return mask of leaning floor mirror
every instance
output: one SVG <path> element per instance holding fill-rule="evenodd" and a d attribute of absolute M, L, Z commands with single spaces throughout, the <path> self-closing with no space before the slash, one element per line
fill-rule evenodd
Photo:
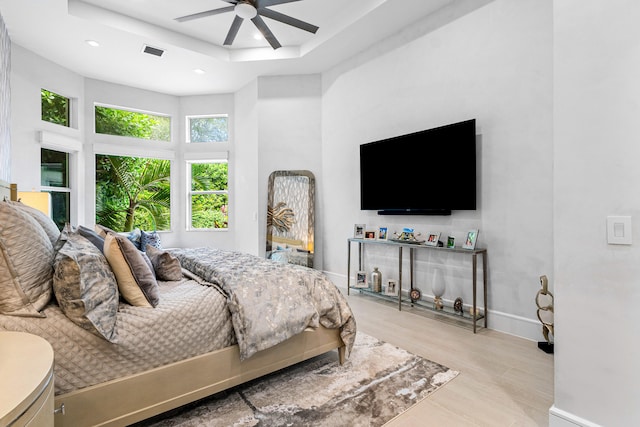
<path fill-rule="evenodd" d="M 304 170 L 279 170 L 270 174 L 268 181 L 266 255 L 267 258 L 282 262 L 313 267 L 314 245 L 314 214 L 315 180 L 312 172 Z"/>

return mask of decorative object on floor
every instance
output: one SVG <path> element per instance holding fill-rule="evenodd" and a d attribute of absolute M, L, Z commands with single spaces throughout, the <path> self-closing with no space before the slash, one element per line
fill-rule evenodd
<path fill-rule="evenodd" d="M 359 331 L 349 360 L 341 367 L 337 362 L 337 352 L 330 352 L 294 366 L 179 409 L 134 425 L 135 427 L 202 426 L 298 426 L 302 425 L 325 426 L 381 426 L 423 399 L 457 376 L 458 372 L 378 340 Z"/>
<path fill-rule="evenodd" d="M 265 254 L 266 258 L 282 262 L 314 268 L 315 227 L 315 178 L 312 172 L 305 170 L 276 170 L 271 173 L 268 178 Z"/>
<path fill-rule="evenodd" d="M 538 347 L 547 353 L 554 353 L 554 345 L 549 335 L 549 334 L 554 335 L 554 301 L 553 294 L 548 291 L 548 280 L 546 275 L 541 275 L 540 280 L 541 288 L 536 295 L 535 301 L 538 308 L 537 311 L 537 316 L 542 325 L 542 332 L 546 341 L 538 342 Z"/>
<path fill-rule="evenodd" d="M 463 300 L 461 297 L 457 297 L 454 302 L 454 306 L 453 304 L 454 310 L 455 312 L 463 316 L 464 314 L 463 304 Z"/>
<path fill-rule="evenodd" d="M 432 291 L 434 295 L 434 309 L 438 310 L 442 310 L 444 306 L 443 302 L 442 297 L 445 291 L 446 286 L 439 268 L 434 268 L 432 275 Z"/>
<path fill-rule="evenodd" d="M 479 230 L 475 229 L 473 230 L 469 230 L 466 237 L 465 242 L 463 245 L 463 248 L 472 250 L 476 248 L 475 247 L 478 235 L 478 231 Z"/>
<path fill-rule="evenodd" d="M 371 275 L 372 287 L 374 292 L 381 292 L 382 290 L 382 274 L 378 269 L 378 267 L 374 267 L 374 269 Z"/>

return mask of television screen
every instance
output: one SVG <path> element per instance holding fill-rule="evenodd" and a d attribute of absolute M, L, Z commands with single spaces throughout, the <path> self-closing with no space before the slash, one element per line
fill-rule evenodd
<path fill-rule="evenodd" d="M 452 210 L 476 210 L 476 132 L 475 119 L 472 119 L 422 131 L 360 145 L 360 174 L 361 210 L 377 210 L 379 214 L 449 215 Z"/>

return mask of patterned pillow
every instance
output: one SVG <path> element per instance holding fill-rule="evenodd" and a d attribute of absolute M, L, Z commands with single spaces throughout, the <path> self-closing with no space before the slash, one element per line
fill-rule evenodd
<path fill-rule="evenodd" d="M 132 242 L 125 237 L 116 233 L 109 232 L 105 238 L 104 247 L 104 253 L 116 277 L 120 293 L 128 303 L 135 306 L 154 307 L 159 303 L 159 294 L 158 285 L 152 270 L 146 262 L 140 251 L 136 248 Z"/>
<path fill-rule="evenodd" d="M 105 257 L 94 244 L 84 237 L 79 232 L 65 228 L 59 239 L 64 242 L 56 255 L 54 264 L 53 289 L 61 309 L 70 320 L 85 329 L 112 342 L 117 342 L 116 321 L 119 301 L 118 290 L 116 279 Z"/>
<path fill-rule="evenodd" d="M 1 201 L 0 206 L 0 314 L 30 317 L 46 317 L 39 312 L 47 305 L 51 298 L 52 292 L 53 260 L 54 256 L 53 247 L 50 240 L 38 222 L 31 216 L 7 202 Z"/>
<path fill-rule="evenodd" d="M 158 249 L 162 249 L 160 237 L 157 231 L 147 232 L 141 229 L 140 245 L 140 249 L 144 251 L 148 245 L 152 246 Z"/>
<path fill-rule="evenodd" d="M 141 245 L 141 231 L 139 228 L 135 228 L 135 229 L 128 233 L 126 233 L 127 238 L 132 242 L 137 249 L 142 250 Z"/>
<path fill-rule="evenodd" d="M 60 235 L 60 231 L 54 221 L 50 217 L 39 210 L 25 204 L 19 201 L 10 202 L 13 206 L 28 214 L 34 218 L 43 229 L 47 235 L 53 246 L 58 239 Z"/>
<path fill-rule="evenodd" d="M 182 269 L 180 261 L 175 256 L 168 252 L 156 248 L 150 245 L 146 245 L 146 253 L 149 257 L 153 266 L 157 278 L 161 280 L 170 281 L 177 281 L 182 279 Z"/>

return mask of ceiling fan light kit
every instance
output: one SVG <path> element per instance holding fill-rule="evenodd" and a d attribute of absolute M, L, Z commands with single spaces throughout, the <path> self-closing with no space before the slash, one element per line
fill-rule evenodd
<path fill-rule="evenodd" d="M 252 5 L 248 3 L 239 3 L 233 8 L 236 15 L 244 19 L 253 19 L 257 14 L 257 9 Z"/>
<path fill-rule="evenodd" d="M 319 28 L 316 26 L 281 13 L 267 8 L 270 6 L 300 1 L 302 0 L 222 0 L 233 5 L 233 6 L 210 10 L 175 18 L 176 21 L 183 22 L 232 11 L 236 14 L 224 42 L 224 45 L 231 45 L 235 38 L 242 23 L 246 19 L 250 19 L 264 37 L 275 50 L 282 46 L 270 30 L 262 18 L 263 16 L 315 34 Z"/>

